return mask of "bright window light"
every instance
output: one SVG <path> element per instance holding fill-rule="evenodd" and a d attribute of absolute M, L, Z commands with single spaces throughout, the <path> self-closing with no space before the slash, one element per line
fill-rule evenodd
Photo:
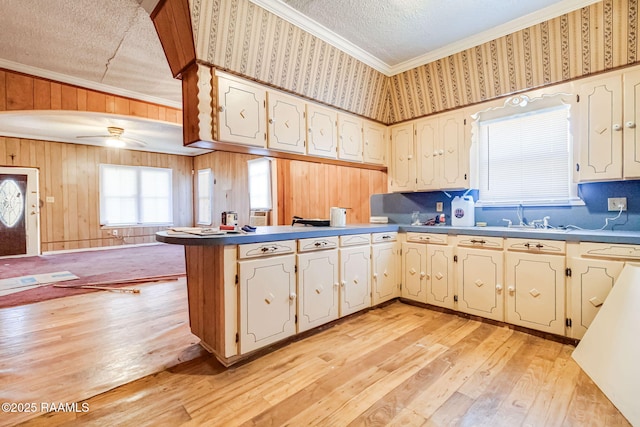
<path fill-rule="evenodd" d="M 268 210 L 272 209 L 271 159 L 267 158 L 248 160 L 249 195 L 250 201 L 250 209 L 257 209 Z"/>
<path fill-rule="evenodd" d="M 172 169 L 140 167 L 100 164 L 100 225 L 155 225 L 172 223 Z"/>
<path fill-rule="evenodd" d="M 212 170 L 210 168 L 198 170 L 197 187 L 197 194 L 198 196 L 197 201 L 198 205 L 197 216 L 197 223 L 203 225 L 211 225 L 212 221 L 213 199 L 213 175 Z"/>

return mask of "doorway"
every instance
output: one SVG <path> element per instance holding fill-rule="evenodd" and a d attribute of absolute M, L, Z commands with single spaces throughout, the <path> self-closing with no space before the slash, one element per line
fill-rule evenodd
<path fill-rule="evenodd" d="M 0 257 L 11 256 L 35 256 L 40 254 L 39 205 L 39 199 L 38 170 L 33 168 L 22 168 L 0 167 Z"/>

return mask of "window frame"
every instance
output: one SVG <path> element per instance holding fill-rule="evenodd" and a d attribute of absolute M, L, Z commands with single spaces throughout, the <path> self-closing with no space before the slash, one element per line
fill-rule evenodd
<path fill-rule="evenodd" d="M 111 164 L 99 164 L 99 220 L 100 226 L 104 228 L 125 226 L 132 227 L 166 226 L 173 225 L 174 221 L 173 210 L 173 170 L 170 168 L 165 168 L 145 166 L 135 166 Z M 136 222 L 109 222 L 106 217 L 106 210 L 107 208 L 104 175 L 107 169 L 117 170 L 127 169 L 135 171 L 136 180 L 135 184 L 136 190 L 135 197 L 136 215 Z M 169 221 L 155 222 L 142 222 L 144 196 L 142 193 L 142 182 L 141 175 L 144 170 L 163 171 L 168 175 L 169 188 L 168 186 L 168 214 Z"/>
<path fill-rule="evenodd" d="M 196 212 L 196 224 L 201 225 L 211 225 L 213 222 L 214 194 L 214 179 L 213 172 L 211 168 L 206 168 L 202 169 L 198 169 L 196 175 L 196 203 L 197 207 Z M 208 189 L 206 197 L 201 196 L 200 189 L 201 191 L 200 185 L 201 181 L 199 176 L 203 173 L 207 173 L 209 176 L 207 180 Z M 203 199 L 207 200 L 209 216 L 209 221 L 203 221 L 200 216 L 202 205 L 201 207 L 201 202 Z"/>
<path fill-rule="evenodd" d="M 472 115 L 472 135 L 471 166 L 472 188 L 478 188 L 478 200 L 475 206 L 484 207 L 540 206 L 564 206 L 585 205 L 580 198 L 576 173 L 573 167 L 575 163 L 577 154 L 573 113 L 576 107 L 575 95 L 564 93 L 544 94 L 535 98 L 531 98 L 526 95 L 519 95 L 507 98 L 503 105 L 486 109 Z M 482 147 L 480 127 L 483 122 L 490 122 L 517 116 L 525 116 L 552 109 L 563 107 L 567 108 L 568 134 L 568 156 L 566 164 L 568 176 L 569 194 L 564 198 L 531 199 L 516 197 L 512 200 L 491 200 L 483 199 L 481 188 L 482 173 L 480 164 Z"/>
<path fill-rule="evenodd" d="M 262 157 L 259 158 L 247 160 L 247 179 L 249 198 L 249 206 L 250 210 L 273 211 L 275 190 L 274 189 L 274 159 L 269 157 Z M 268 171 L 267 173 L 268 181 L 267 185 L 268 189 L 268 193 L 267 198 L 269 207 L 263 206 L 252 206 L 251 187 L 251 164 L 261 163 L 265 161 L 268 165 Z"/>

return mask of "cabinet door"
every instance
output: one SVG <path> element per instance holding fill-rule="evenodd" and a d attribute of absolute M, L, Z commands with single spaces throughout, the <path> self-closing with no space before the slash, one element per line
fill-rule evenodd
<path fill-rule="evenodd" d="M 624 139 L 624 178 L 640 178 L 640 133 L 637 128 L 640 118 L 640 106 L 637 105 L 640 103 L 640 71 L 634 71 L 624 74 L 624 129 L 623 133 Z"/>
<path fill-rule="evenodd" d="M 340 283 L 341 287 L 340 294 L 340 308 L 339 313 L 341 317 L 358 311 L 371 306 L 370 263 L 370 246 L 359 246 L 348 248 L 340 249 Z"/>
<path fill-rule="evenodd" d="M 415 187 L 416 171 L 415 160 L 413 156 L 414 137 L 413 124 L 402 125 L 391 127 L 391 143 L 390 190 L 395 192 L 408 191 L 413 191 Z"/>
<path fill-rule="evenodd" d="M 416 185 L 418 190 L 438 189 L 439 185 L 440 165 L 441 155 L 438 140 L 438 119 L 425 119 L 417 122 L 416 127 Z"/>
<path fill-rule="evenodd" d="M 268 106 L 267 110 L 268 118 L 267 122 L 268 136 L 268 148 L 278 150 L 299 153 L 305 153 L 305 141 L 306 134 L 305 127 L 305 104 L 301 101 L 293 97 L 276 92 L 269 91 L 267 95 Z"/>
<path fill-rule="evenodd" d="M 397 243 L 392 242 L 388 243 L 380 243 L 372 245 L 372 303 L 375 305 L 394 298 L 398 296 L 398 282 L 396 277 Z"/>
<path fill-rule="evenodd" d="M 427 303 L 438 306 L 453 309 L 454 307 L 454 293 L 455 289 L 454 282 L 454 249 L 452 246 L 428 245 L 427 250 Z"/>
<path fill-rule="evenodd" d="M 307 125 L 308 131 L 307 140 L 308 142 L 307 153 L 313 155 L 332 158 L 336 158 L 337 154 L 337 114 L 335 111 L 312 104 L 307 104 Z"/>
<path fill-rule="evenodd" d="M 465 248 L 458 248 L 457 276 L 458 280 L 458 309 L 463 312 L 504 322 L 504 297 L 502 289 L 503 283 L 503 272 L 504 264 L 502 252 L 488 250 Z"/>
<path fill-rule="evenodd" d="M 565 334 L 565 256 L 507 252 L 506 282 L 507 286 L 507 302 L 506 321 L 513 324 L 561 335 Z"/>
<path fill-rule="evenodd" d="M 338 158 L 342 159 L 363 162 L 363 139 L 362 120 L 354 116 L 343 114 L 338 114 L 338 133 L 339 137 L 338 142 Z"/>
<path fill-rule="evenodd" d="M 338 249 L 310 252 L 298 255 L 298 333 L 326 323 L 338 318 L 339 269 L 338 262 Z"/>
<path fill-rule="evenodd" d="M 622 79 L 618 76 L 602 79 L 582 85 L 580 89 L 580 145 L 580 180 L 585 181 L 591 180 L 622 179 L 622 173 Z"/>
<path fill-rule="evenodd" d="M 608 295 L 624 266 L 624 262 L 620 261 L 600 260 L 577 258 L 571 258 L 571 276 L 569 280 L 571 292 L 571 298 L 572 338 L 582 338 Z"/>
<path fill-rule="evenodd" d="M 240 343 L 240 353 L 243 354 L 283 339 L 296 333 L 295 317 L 296 311 L 296 288 L 295 255 L 288 255 L 239 261 L 240 329 L 239 333 Z"/>
<path fill-rule="evenodd" d="M 386 164 L 387 140 L 387 127 L 378 123 L 365 120 L 363 126 L 364 148 L 364 162 L 382 165 Z"/>
<path fill-rule="evenodd" d="M 465 117 L 463 113 L 455 113 L 445 115 L 438 120 L 440 146 L 438 150 L 439 160 L 439 189 L 457 189 L 469 187 L 468 173 L 469 155 L 470 155 L 467 128 L 465 121 Z"/>
<path fill-rule="evenodd" d="M 226 142 L 230 142 L 262 147 L 266 147 L 266 116 L 265 112 L 266 96 L 264 89 L 222 77 L 218 77 L 219 126 L 218 125 L 219 140 Z"/>
<path fill-rule="evenodd" d="M 401 297 L 424 303 L 427 302 L 426 292 L 427 258 L 427 245 L 420 243 L 402 243 L 402 276 L 403 274 Z"/>

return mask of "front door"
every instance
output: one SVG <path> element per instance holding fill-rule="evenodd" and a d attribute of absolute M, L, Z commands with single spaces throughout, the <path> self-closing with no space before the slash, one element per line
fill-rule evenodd
<path fill-rule="evenodd" d="M 31 255 L 39 255 L 38 207 L 37 170 L 22 168 L 0 168 L 0 256 Z"/>

